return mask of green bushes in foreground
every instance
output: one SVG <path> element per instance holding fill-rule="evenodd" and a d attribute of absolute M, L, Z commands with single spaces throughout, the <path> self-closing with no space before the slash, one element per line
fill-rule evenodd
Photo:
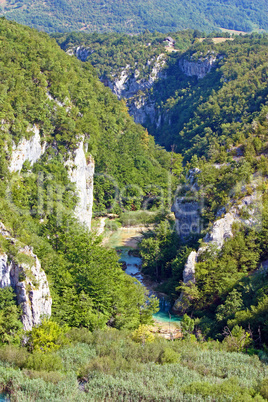
<path fill-rule="evenodd" d="M 169 341 L 156 337 L 149 342 L 133 341 L 133 332 L 110 329 L 91 332 L 76 328 L 69 331 L 66 335 L 71 343 L 51 353 L 29 352 L 24 347 L 6 346 L 0 348 L 0 390 L 9 393 L 11 401 L 62 401 L 66 400 L 83 401 L 101 400 L 122 401 L 236 401 L 266 401 L 267 397 L 268 368 L 258 357 L 234 352 L 226 352 L 226 344 L 214 341 L 206 342 L 199 342 L 193 337 L 183 340 Z M 31 363 L 42 354 L 42 360 L 48 363 L 38 366 Z M 56 362 L 61 364 L 55 369 Z"/>

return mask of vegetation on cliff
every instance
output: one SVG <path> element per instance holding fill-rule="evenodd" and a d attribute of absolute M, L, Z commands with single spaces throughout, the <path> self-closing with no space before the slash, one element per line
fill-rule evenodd
<path fill-rule="evenodd" d="M 99 80 L 92 66 L 66 55 L 48 35 L 0 19 L 0 33 L 2 48 L 0 59 L 1 120 L 0 155 L 0 219 L 7 227 L 17 243 L 0 238 L 0 251 L 13 260 L 20 245 L 26 244 L 32 246 L 48 276 L 53 302 L 52 320 L 46 319 L 25 336 L 19 321 L 20 310 L 16 305 L 13 292 L 9 289 L 0 290 L 0 390 L 9 393 L 14 400 L 26 400 L 35 395 L 36 400 L 90 400 L 94 399 L 185 400 L 229 399 L 262 401 L 268 399 L 265 345 L 268 341 L 267 300 L 267 270 L 256 271 L 262 261 L 267 259 L 267 131 L 267 37 L 263 35 L 241 38 L 215 46 L 208 40 L 194 44 L 183 56 L 188 60 L 197 60 L 213 51 L 218 54 L 217 65 L 203 80 L 185 76 L 178 65 L 178 55 L 171 56 L 167 69 L 170 79 L 156 84 L 152 91 L 161 111 L 171 116 L 172 130 L 167 136 L 168 121 L 163 125 L 165 138 L 155 131 L 158 140 L 183 153 L 185 164 L 183 171 L 180 155 L 170 154 L 160 147 L 142 126 L 137 126 L 129 115 L 124 102 L 118 100 Z M 140 245 L 144 272 L 159 281 L 164 281 L 159 288 L 175 299 L 181 290 L 190 297 L 187 312 L 194 317 L 184 316 L 182 323 L 183 338 L 170 343 L 147 332 L 152 313 L 158 309 L 156 299 L 148 297 L 142 286 L 122 271 L 115 252 L 102 247 L 98 239 L 75 220 L 73 212 L 77 202 L 74 185 L 70 181 L 64 163 L 83 138 L 87 158 L 94 156 L 96 162 L 95 197 L 96 213 L 108 209 L 112 212 L 138 210 L 144 205 L 153 210 L 167 205 L 169 192 L 179 180 L 182 187 L 179 197 L 194 192 L 203 198 L 202 218 L 205 228 L 212 223 L 221 207 L 231 207 L 233 203 L 257 190 L 262 197 L 262 226 L 233 226 L 234 237 L 226 241 L 222 250 L 212 248 L 205 251 L 197 263 L 195 284 L 187 288 L 181 283 L 184 264 L 192 248 L 198 248 L 199 235 L 182 240 L 174 232 L 171 221 L 161 219 L 154 232 L 149 232 Z M 42 141 L 47 143 L 46 153 L 32 166 L 26 161 L 21 172 L 11 173 L 8 168 L 12 147 L 23 138 L 30 138 L 33 125 L 39 129 Z M 195 190 L 183 185 L 188 169 L 199 167 Z M 95 59 L 98 70 L 108 74 L 99 48 Z M 107 49 L 126 37 L 114 35 L 111 40 L 104 38 Z M 182 46 L 189 46 L 192 33 L 181 34 Z M 132 39 L 137 47 L 153 36 Z M 162 51 L 163 44 L 155 36 L 156 51 Z M 42 180 L 42 209 L 40 209 L 40 176 Z M 96 50 L 103 38 L 96 36 Z M 248 185 L 253 175 L 257 186 Z M 78 39 L 74 36 L 66 37 L 67 42 Z M 128 39 L 122 47 L 123 52 L 129 44 Z M 218 340 L 205 342 L 209 336 Z M 263 181 L 256 180 L 261 173 Z"/>
<path fill-rule="evenodd" d="M 131 195 L 124 193 L 124 198 L 115 199 L 115 208 L 138 209 L 146 193 L 150 193 L 149 183 L 166 186 L 167 167 L 170 162 L 168 153 L 154 144 L 154 140 L 141 126 L 137 126 L 129 116 L 123 102 L 119 102 L 111 92 L 100 83 L 92 67 L 69 57 L 47 35 L 1 19 L 0 32 L 3 51 L 0 58 L 1 94 L 1 147 L 0 218 L 20 244 L 31 245 L 41 261 L 42 267 L 48 275 L 53 301 L 53 318 L 60 323 L 72 326 L 82 326 L 92 329 L 105 327 L 106 323 L 118 328 L 134 328 L 150 319 L 151 312 L 155 310 L 156 304 L 153 300 L 149 301 L 142 287 L 135 284 L 133 279 L 123 274 L 115 253 L 102 248 L 89 232 L 74 219 L 73 212 L 77 199 L 74 186 L 68 177 L 65 163 L 83 137 L 88 156 L 95 156 L 97 177 L 96 181 L 95 204 L 102 210 L 107 208 L 114 199 L 107 189 L 111 177 L 114 192 L 125 186 L 134 186 Z M 32 166 L 26 161 L 21 172 L 11 173 L 8 169 L 13 143 L 18 144 L 21 139 L 31 137 L 31 128 L 35 125 L 39 130 L 42 142 L 47 142 L 45 154 Z M 1 242 L 1 250 L 14 257 L 15 250 Z M 139 198 L 135 207 L 136 188 L 138 184 Z M 40 210 L 40 196 L 43 200 Z"/>

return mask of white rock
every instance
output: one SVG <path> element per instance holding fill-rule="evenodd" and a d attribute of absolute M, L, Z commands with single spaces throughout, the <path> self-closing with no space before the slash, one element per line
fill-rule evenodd
<path fill-rule="evenodd" d="M 33 132 L 33 136 L 28 140 L 24 138 L 18 143 L 17 147 L 13 141 L 12 154 L 9 169 L 12 172 L 21 171 L 24 162 L 28 160 L 32 165 L 44 154 L 46 147 L 46 143 L 41 144 L 40 132 L 38 127 L 34 125 L 33 128 L 29 129 L 28 132 Z"/>
<path fill-rule="evenodd" d="M 226 239 L 232 237 L 233 235 L 232 230 L 232 226 L 235 220 L 235 217 L 233 213 L 227 213 L 224 217 L 214 222 L 214 223 L 210 232 L 205 236 L 203 240 L 207 243 L 211 243 L 217 246 L 217 248 L 221 249 Z"/>
<path fill-rule="evenodd" d="M 192 251 L 189 255 L 183 272 L 183 281 L 184 283 L 188 283 L 190 281 L 194 283 L 195 281 L 195 266 L 197 259 L 197 253 L 196 251 Z"/>
<path fill-rule="evenodd" d="M 51 314 L 52 298 L 51 299 L 47 278 L 45 272 L 41 269 L 41 265 L 39 260 L 30 247 L 26 246 L 18 251 L 32 258 L 33 263 L 31 266 L 25 263 L 20 264 L 16 262 L 5 253 L 0 253 L 0 288 L 3 288 L 12 286 L 16 294 L 18 303 L 22 310 L 22 321 L 25 331 L 31 330 L 35 326 L 41 323 L 41 319 L 46 316 L 50 318 Z M 10 239 L 14 244 L 16 240 L 11 238 L 11 235 L 0 221 L 0 234 L 5 237 Z"/>
<path fill-rule="evenodd" d="M 180 69 L 181 67 L 182 72 L 188 76 L 197 76 L 198 79 L 201 79 L 205 77 L 211 70 L 216 61 L 217 58 L 213 55 L 209 55 L 205 58 L 203 58 L 197 61 L 191 61 L 184 59 L 180 59 L 179 63 Z"/>
<path fill-rule="evenodd" d="M 84 141 L 80 141 L 78 148 L 74 151 L 74 155 L 71 155 L 66 163 L 66 167 L 68 168 L 69 176 L 71 182 L 75 183 L 79 198 L 78 204 L 75 210 L 75 213 L 79 221 L 84 224 L 91 230 L 92 209 L 93 205 L 93 186 L 94 170 L 95 166 L 93 158 L 88 156 L 87 160 L 84 150 Z"/>

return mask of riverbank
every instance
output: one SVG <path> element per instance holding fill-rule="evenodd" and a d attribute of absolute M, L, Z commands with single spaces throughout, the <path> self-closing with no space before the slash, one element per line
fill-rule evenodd
<path fill-rule="evenodd" d="M 125 272 L 140 281 L 145 288 L 149 291 L 149 294 L 154 294 L 159 299 L 160 307 L 160 311 L 153 315 L 154 324 L 150 326 L 151 333 L 156 333 L 166 339 L 176 339 L 182 337 L 180 325 L 181 317 L 176 316 L 169 314 L 170 304 L 167 300 L 167 295 L 154 290 L 159 284 L 154 281 L 149 277 L 145 275 L 141 272 L 142 261 L 137 252 L 139 242 L 146 231 L 154 229 L 154 225 L 144 226 L 137 226 L 121 227 L 116 232 L 108 233 L 104 236 L 102 244 L 108 247 L 115 249 L 120 257 L 120 261 Z M 102 219 L 102 230 L 104 230 Z"/>

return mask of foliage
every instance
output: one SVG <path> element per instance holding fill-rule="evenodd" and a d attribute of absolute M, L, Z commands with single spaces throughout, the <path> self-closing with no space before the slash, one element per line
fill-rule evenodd
<path fill-rule="evenodd" d="M 0 69 L 2 98 L 1 119 L 1 133 L 7 152 L 2 155 L 7 164 L 10 160 L 12 141 L 18 144 L 23 138 L 30 139 L 33 129 L 39 129 L 42 144 L 46 140 L 46 152 L 33 166 L 26 161 L 20 174 L 3 171 L 0 198 L 0 218 L 17 241 L 15 245 L 1 239 L 1 246 L 15 262 L 19 258 L 17 249 L 23 244 L 32 245 L 48 277 L 53 301 L 53 322 L 48 325 L 66 324 L 71 327 L 104 328 L 107 324 L 114 327 L 135 329 L 142 323 L 151 322 L 151 314 L 157 309 L 154 298 L 149 299 L 142 286 L 136 285 L 135 280 L 123 273 L 115 252 L 103 248 L 88 230 L 76 221 L 73 212 L 77 202 L 74 185 L 69 178 L 65 163 L 68 158 L 73 159 L 77 146 L 84 136 L 84 149 L 87 159 L 94 155 L 96 164 L 95 201 L 96 210 L 101 211 L 114 207 L 120 209 L 138 209 L 150 194 L 148 183 L 152 182 L 167 189 L 168 153 L 155 145 L 154 141 L 141 126 L 137 126 L 129 116 L 123 102 L 119 102 L 113 94 L 99 82 L 92 67 L 68 56 L 47 35 L 1 19 L 0 30 L 3 49 L 0 59 Z M 3 342 L 10 342 L 8 336 L 17 332 L 19 313 L 14 305 L 1 310 L 1 326 L 3 334 Z M 44 348 L 58 346 L 57 337 L 50 340 L 49 329 L 43 333 L 45 340 L 30 347 Z M 101 182 L 111 178 L 116 184 L 116 196 L 110 194 L 110 190 Z M 130 189 L 139 186 L 138 195 Z M 126 195 L 124 187 L 130 190 Z M 160 163 L 156 158 L 161 154 Z"/>
<path fill-rule="evenodd" d="M 71 1 L 59 1 L 51 0 L 45 5 L 40 1 L 24 0 L 19 2 L 11 0 L 7 0 L 2 6 L 2 14 L 21 23 L 27 24 L 40 30 L 45 30 L 51 32 L 59 31 L 63 32 L 73 30 L 79 31 L 84 30 L 91 32 L 98 31 L 102 32 L 113 31 L 135 33 L 148 29 L 152 31 L 157 30 L 164 32 L 191 27 L 197 29 L 212 30 L 216 27 L 220 27 L 245 31 L 249 31 L 254 28 L 267 29 L 266 4 L 264 0 L 258 0 L 253 4 L 248 0 L 234 2 L 230 0 L 223 2 L 216 0 L 211 4 L 206 0 L 202 0 L 197 3 L 192 1 L 186 3 L 170 1 L 167 6 L 158 0 L 153 3 L 138 0 L 116 4 L 109 0 L 103 2 L 93 1 L 89 4 L 83 0 Z M 200 32 L 196 31 L 197 38 Z"/>
<path fill-rule="evenodd" d="M 182 331 L 184 335 L 185 336 L 186 336 L 193 333 L 194 329 L 195 323 L 194 319 L 191 318 L 186 314 L 185 313 L 181 322 Z"/>
<path fill-rule="evenodd" d="M 3 38 L 3 50 L 0 61 L 0 74 L 2 85 L 2 115 L 1 137 L 11 148 L 12 140 L 18 143 L 23 137 L 31 138 L 33 126 L 39 128 L 42 142 L 47 141 L 46 153 L 35 165 L 31 171 L 24 166 L 22 177 L 13 177 L 10 186 L 12 196 L 19 209 L 30 209 L 32 213 L 46 215 L 52 208 L 56 208 L 57 203 L 60 198 L 65 208 L 72 209 L 77 201 L 74 191 L 74 185 L 70 183 L 65 166 L 66 159 L 74 157 L 74 151 L 83 136 L 87 155 L 95 156 L 96 168 L 94 209 L 99 212 L 116 209 L 138 210 L 149 196 L 150 190 L 147 183 L 152 183 L 163 188 L 167 193 L 167 168 L 169 161 L 168 153 L 155 144 L 153 138 L 147 134 L 141 126 L 137 126 L 129 116 L 124 102 L 119 102 L 109 89 L 104 87 L 99 81 L 90 63 L 82 63 L 61 51 L 54 41 L 44 34 L 1 19 L 0 24 L 0 31 Z M 36 184 L 37 180 L 43 187 L 43 196 L 42 214 L 37 200 L 38 194 Z M 8 153 L 5 152 L 3 164 L 7 163 Z M 45 196 L 51 194 L 48 203 Z"/>
<path fill-rule="evenodd" d="M 12 288 L 10 287 L 6 288 L 0 289 L 0 344 L 19 344 L 21 337 L 23 333 L 22 328 L 22 324 L 20 320 L 21 311 L 19 307 L 17 307 L 15 298 L 15 294 Z"/>
<path fill-rule="evenodd" d="M 60 348 L 61 345 L 66 344 L 68 340 L 65 336 L 66 329 L 60 327 L 57 323 L 45 318 L 40 325 L 36 326 L 30 331 L 28 341 L 27 341 L 29 349 L 32 351 L 42 352 L 44 353 L 54 351 Z"/>
<path fill-rule="evenodd" d="M 171 348 L 166 347 L 160 355 L 160 364 L 174 364 L 179 362 L 180 360 L 180 354 L 177 353 Z"/>
<path fill-rule="evenodd" d="M 250 345 L 252 341 L 251 336 L 250 338 L 250 333 L 243 330 L 243 328 L 237 325 L 233 327 L 232 331 L 230 331 L 227 327 L 226 336 L 223 342 L 227 344 L 227 350 L 232 351 L 238 351 L 236 352 L 242 351 L 248 348 Z"/>
<path fill-rule="evenodd" d="M 12 368 L 5 362 L 0 362 L 0 389 L 8 392 L 15 399 L 23 401 L 29 399 L 34 395 L 36 400 L 51 400 L 60 401 L 64 399 L 81 400 L 101 400 L 108 399 L 117 400 L 121 397 L 144 400 L 160 399 L 165 400 L 187 399 L 202 400 L 211 398 L 222 400 L 235 399 L 246 400 L 264 400 L 259 397 L 266 398 L 267 368 L 257 357 L 235 352 L 226 352 L 224 343 L 214 342 L 200 342 L 189 340 L 176 340 L 172 342 L 156 337 L 152 342 L 138 343 L 132 340 L 131 332 L 113 330 L 109 330 L 93 332 L 90 344 L 75 343 L 71 345 L 66 345 L 53 354 L 34 353 L 28 357 L 29 365 L 36 364 L 36 369 L 23 368 L 19 370 L 16 361 L 16 357 L 13 352 L 14 363 Z M 81 386 L 86 392 L 78 391 L 77 377 Z M 52 371 L 62 360 L 62 365 Z M 42 363 L 38 365 L 38 354 Z"/>
<path fill-rule="evenodd" d="M 138 80 L 148 79 L 148 75 L 153 74 L 153 68 L 155 59 L 165 54 L 166 39 L 166 35 L 158 32 L 151 33 L 147 30 L 141 34 L 133 36 L 113 33 L 107 34 L 87 34 L 83 32 L 75 32 L 63 34 L 58 33 L 50 35 L 55 38 L 62 49 L 70 52 L 74 51 L 78 46 L 88 50 L 86 61 L 91 63 L 94 67 L 98 75 L 104 83 L 107 78 L 112 82 L 121 75 L 122 70 L 126 70 L 130 76 L 134 76 L 136 69 L 139 73 Z M 192 30 L 187 30 L 171 34 L 176 42 L 176 48 L 186 50 L 195 39 Z"/>
<path fill-rule="evenodd" d="M 38 351 L 30 355 L 25 365 L 26 368 L 31 370 L 40 371 L 44 371 L 48 372 L 53 371 L 58 371 L 62 369 L 62 362 L 59 356 L 52 353 L 46 352 L 48 353 L 42 353 Z"/>
<path fill-rule="evenodd" d="M 154 340 L 154 336 L 153 335 L 150 331 L 147 325 L 140 325 L 132 334 L 132 338 L 134 341 L 139 342 L 143 344 L 147 342 L 151 342 Z"/>

